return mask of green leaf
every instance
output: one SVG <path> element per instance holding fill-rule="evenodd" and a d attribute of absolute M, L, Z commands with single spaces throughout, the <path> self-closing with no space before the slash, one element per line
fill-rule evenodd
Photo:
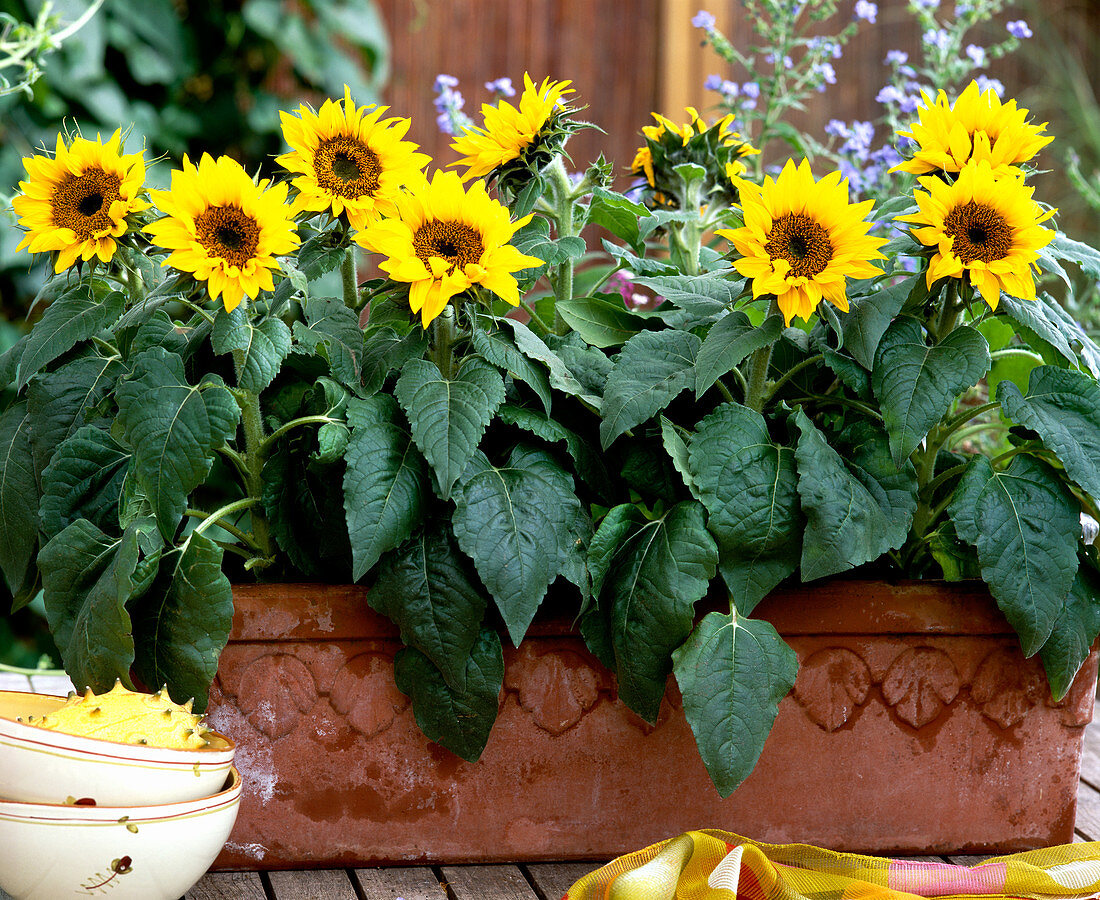
<path fill-rule="evenodd" d="M 601 442 L 605 448 L 626 431 L 647 420 L 662 409 L 682 391 L 695 383 L 695 358 L 701 344 L 700 339 L 689 332 L 670 330 L 661 332 L 641 332 L 629 340 L 615 359 L 613 368 L 608 378 L 603 401 L 603 420 L 600 427 Z"/>
<path fill-rule="evenodd" d="M 691 492 L 697 496 L 696 487 L 690 470 L 688 445 L 683 436 L 673 423 L 661 415 L 660 420 L 662 439 L 662 443 L 676 470 L 684 480 L 684 484 Z"/>
<path fill-rule="evenodd" d="M 188 495 L 204 482 L 212 466 L 215 452 L 235 433 L 241 410 L 230 393 L 220 382 L 205 381 L 193 387 L 185 381 L 183 359 L 160 348 L 152 348 L 135 357 L 132 375 L 122 382 L 116 393 L 119 406 L 118 420 L 133 451 L 133 465 L 156 515 L 158 526 L 165 539 L 171 541 L 184 511 Z"/>
<path fill-rule="evenodd" d="M 649 209 L 630 200 L 621 194 L 598 187 L 593 191 L 588 211 L 588 222 L 601 226 L 628 243 L 636 253 L 643 253 L 644 245 L 639 228 L 639 220 L 649 215 Z"/>
<path fill-rule="evenodd" d="M 16 384 L 17 391 L 21 391 L 28 381 L 43 368 L 78 344 L 118 321 L 124 308 L 124 296 L 116 290 L 98 298 L 90 283 L 82 282 L 53 301 L 29 335 L 19 363 Z"/>
<path fill-rule="evenodd" d="M 111 538 L 83 518 L 71 524 L 47 543 L 39 555 L 47 619 L 65 667 L 75 686 L 81 689 L 87 686 L 98 692 L 108 689 L 118 677 L 128 684 L 135 653 L 131 621 L 126 605 L 134 589 L 134 576 L 140 558 L 137 526 L 129 528 L 121 538 Z"/>
<path fill-rule="evenodd" d="M 621 545 L 636 531 L 645 520 L 639 509 L 631 503 L 615 506 L 604 516 L 589 543 L 587 566 L 594 605 L 582 609 L 579 621 L 579 626 L 582 636 L 591 652 L 609 669 L 615 670 L 615 654 L 612 640 L 611 609 L 614 599 L 609 595 L 601 598 L 605 581 Z"/>
<path fill-rule="evenodd" d="M 1051 689 L 1053 699 L 1058 702 L 1066 695 L 1081 667 L 1090 654 L 1091 648 L 1100 632 L 1100 576 L 1091 566 L 1081 565 L 1048 638 L 1039 652 Z"/>
<path fill-rule="evenodd" d="M 423 498 L 429 491 L 426 467 L 407 430 L 398 424 L 396 405 L 389 395 L 381 395 L 365 401 L 353 401 L 358 421 L 352 431 L 345 454 L 344 506 L 353 559 L 353 578 L 356 582 L 371 569 L 383 553 L 398 546 L 410 536 L 423 517 Z M 378 408 L 378 421 L 367 421 L 362 409 L 369 405 Z"/>
<path fill-rule="evenodd" d="M 1002 382 L 1010 382 L 1022 390 L 1026 388 L 1032 371 L 1045 363 L 1040 355 L 1021 347 L 1013 347 L 999 351 L 993 359 L 993 363 L 986 379 L 987 390 L 990 396 L 994 396 Z M 987 321 L 997 321 L 995 318 Z"/>
<path fill-rule="evenodd" d="M 13 593 L 21 585 L 37 546 L 38 534 L 38 486 L 35 478 L 30 436 L 30 423 L 26 401 L 10 406 L 0 417 L 0 569 Z"/>
<path fill-rule="evenodd" d="M 466 688 L 467 661 L 478 638 L 487 603 L 483 589 L 467 574 L 468 564 L 456 548 L 445 523 L 439 521 L 428 530 L 419 534 L 385 557 L 380 567 L 378 579 L 368 594 L 368 601 L 372 608 L 391 619 L 399 627 L 402 642 L 424 654 L 439 671 L 448 688 L 463 692 Z"/>
<path fill-rule="evenodd" d="M 523 323 L 511 318 L 504 320 L 513 330 L 517 346 L 526 356 L 548 366 L 550 386 L 569 394 L 577 396 L 597 409 L 601 406 L 601 395 L 583 382 L 579 375 L 575 374 L 559 355 Z M 594 354 L 600 352 L 593 349 Z"/>
<path fill-rule="evenodd" d="M 61 444 L 42 477 L 43 488 L 39 511 L 42 530 L 48 540 L 78 519 L 86 519 L 107 533 L 119 531 L 119 499 L 131 456 L 130 452 L 120 446 L 107 431 L 90 425 L 81 428 Z"/>
<path fill-rule="evenodd" d="M 822 352 L 824 362 L 843 384 L 851 390 L 857 397 L 868 399 L 871 395 L 871 379 L 869 373 L 857 362 L 849 356 L 827 347 Z"/>
<path fill-rule="evenodd" d="M 242 303 L 229 313 L 223 309 L 218 312 L 211 335 L 211 345 L 216 353 L 225 354 L 232 353 L 238 386 L 259 394 L 269 386 L 276 376 L 291 347 L 291 332 L 287 325 L 279 318 L 266 318 L 257 325 L 251 321 L 247 305 Z"/>
<path fill-rule="evenodd" d="M 504 383 L 498 371 L 479 357 L 468 358 L 453 379 L 445 379 L 433 362 L 420 359 L 409 360 L 395 385 L 395 394 L 411 423 L 413 440 L 435 471 L 444 499 L 448 499 L 454 485 L 475 453 L 486 428 L 505 396 Z"/>
<path fill-rule="evenodd" d="M 798 670 L 798 658 L 768 622 L 746 618 L 734 612 L 727 616 L 713 611 L 705 616 L 685 643 L 673 653 L 674 669 L 683 699 L 684 712 L 694 734 L 701 757 L 720 796 L 727 797 L 749 776 L 758 760 L 778 712 L 778 704 L 793 686 Z"/>
<path fill-rule="evenodd" d="M 996 395 L 1005 414 L 1014 422 L 1038 433 L 1045 445 L 1054 451 L 1072 479 L 1094 498 L 1100 498 L 1100 387 L 1094 379 L 1077 371 L 1052 367 L 1041 367 L 1033 370 L 1030 377 L 1027 397 L 1023 397 L 1013 382 L 1002 382 Z"/>
<path fill-rule="evenodd" d="M 899 466 L 925 438 L 931 428 L 941 421 L 959 395 L 971 387 L 990 370 L 991 360 L 986 340 L 977 330 L 961 324 L 933 347 L 926 346 L 921 324 L 913 317 L 899 316 L 880 339 L 872 372 L 872 389 L 880 403 L 894 461 Z"/>
<path fill-rule="evenodd" d="M 302 304 L 306 322 L 294 322 L 293 335 L 297 341 L 311 352 L 322 353 L 329 363 L 332 376 L 355 392 L 360 390 L 364 348 L 364 336 L 359 324 L 358 315 L 341 301 L 333 298 L 318 298 L 310 297 Z"/>
<path fill-rule="evenodd" d="M 768 592 L 798 567 L 803 522 L 799 501 L 793 451 L 773 443 L 762 415 L 737 403 L 725 403 L 700 422 L 689 449 L 689 464 L 697 495 L 709 513 L 708 524 L 719 543 L 722 571 L 738 611 L 747 615 Z"/>
<path fill-rule="evenodd" d="M 646 318 L 626 309 L 621 300 L 610 300 L 600 296 L 559 300 L 555 308 L 567 324 L 588 343 L 595 347 L 606 348 L 620 345 L 648 326 Z"/>
<path fill-rule="evenodd" d="M 217 672 L 219 657 L 228 640 L 233 616 L 232 586 L 222 571 L 223 550 L 205 535 L 191 533 L 181 551 L 170 554 L 171 564 L 162 564 L 157 581 L 132 609 L 134 637 L 136 653 L 135 668 L 139 678 L 147 685 L 167 684 L 171 696 L 178 703 L 194 697 L 196 713 L 206 711 L 209 687 Z"/>
<path fill-rule="evenodd" d="M 1046 464 L 1019 454 L 1004 471 L 995 471 L 986 457 L 972 457 L 949 508 L 959 536 L 976 547 L 983 578 L 1005 616 L 1019 635 L 1025 656 L 1034 655 L 1048 639 L 1078 570 L 1077 549 L 1081 529 L 1077 503 Z"/>
<path fill-rule="evenodd" d="M 696 362 L 696 399 L 700 398 L 718 379 L 731 371 L 753 352 L 777 340 L 783 328 L 782 316 L 772 315 L 759 326 L 754 326 L 744 313 L 736 311 L 717 321 L 710 329 L 699 350 Z"/>
<path fill-rule="evenodd" d="M 480 577 L 494 599 L 507 627 L 513 644 L 518 646 L 550 584 L 561 570 L 564 550 L 569 541 L 564 503 L 571 499 L 575 503 L 570 482 L 565 497 L 560 492 L 562 485 L 547 480 L 542 473 L 522 465 L 495 468 L 482 453 L 475 453 L 455 497 L 456 507 L 452 523 L 457 544 L 473 561 Z"/>
<path fill-rule="evenodd" d="M 602 494 L 610 484 L 610 477 L 601 455 L 584 439 L 558 422 L 533 410 L 505 404 L 497 410 L 500 421 L 523 429 L 551 443 L 565 441 L 567 450 L 574 462 L 577 474 L 591 487 Z"/>
<path fill-rule="evenodd" d="M 734 304 L 745 288 L 745 280 L 741 278 L 729 278 L 716 274 L 694 275 L 663 275 L 634 278 L 635 283 L 649 288 L 678 307 L 704 317 L 713 318 L 733 309 Z"/>
<path fill-rule="evenodd" d="M 89 421 L 97 408 L 113 389 L 118 378 L 125 370 L 119 359 L 91 356 L 77 359 L 52 372 L 40 376 L 31 383 L 27 391 L 28 411 L 30 416 L 32 452 L 35 460 L 35 471 L 41 475 L 60 444 Z"/>
<path fill-rule="evenodd" d="M 153 347 L 162 347 L 172 353 L 186 357 L 190 343 L 200 329 L 196 327 L 191 328 L 180 326 L 162 309 L 157 309 L 137 327 L 126 355 L 132 356 Z M 202 331 L 209 329 L 209 325 L 203 320 Z"/>
<path fill-rule="evenodd" d="M 611 601 L 612 640 L 620 698 L 647 721 L 655 723 L 672 666 L 671 653 L 687 638 L 693 627 L 694 604 L 704 595 L 717 565 L 717 549 L 704 524 L 703 507 L 691 500 L 675 505 L 661 518 L 646 522 L 638 511 L 625 513 L 633 527 L 614 552 L 603 585 L 603 596 Z"/>
<path fill-rule="evenodd" d="M 874 367 L 874 361 L 879 342 L 893 320 L 901 311 L 919 276 L 915 276 L 893 286 L 876 285 L 870 294 L 850 298 L 850 309 L 842 321 L 845 347 L 857 361 L 870 372 Z"/>
<path fill-rule="evenodd" d="M 843 457 L 800 409 L 795 420 L 801 432 L 795 452 L 798 475 L 798 489 L 807 523 L 804 532 L 801 563 L 801 580 L 808 581 L 845 571 L 876 559 L 889 550 L 898 548 L 905 542 L 916 506 L 917 479 L 912 464 L 906 461 L 899 471 L 893 464 L 885 434 L 874 433 L 869 429 L 863 436 L 863 442 L 846 449 Z"/>
<path fill-rule="evenodd" d="M 1054 348 L 1067 361 L 1073 365 L 1082 364 L 1096 377 L 1100 377 L 1100 348 L 1081 327 L 1055 300 L 1043 293 L 1031 301 L 1018 299 L 1002 292 L 999 309 L 1019 325 L 1031 331 Z M 1041 347 L 1033 347 L 1037 352 L 1041 352 Z"/>
<path fill-rule="evenodd" d="M 551 391 L 548 375 L 522 353 L 512 340 L 501 331 L 488 332 L 475 327 L 470 335 L 474 349 L 491 364 L 508 371 L 513 377 L 529 385 L 541 401 L 547 417 L 551 410 Z"/>
<path fill-rule="evenodd" d="M 1100 278 L 1100 252 L 1088 245 L 1071 239 L 1061 232 L 1057 232 L 1048 247 L 1051 254 L 1057 258 L 1073 262 L 1079 265 L 1084 273 L 1095 278 Z"/>
<path fill-rule="evenodd" d="M 403 649 L 396 654 L 394 664 L 396 686 L 411 698 L 416 722 L 425 736 L 470 762 L 475 762 L 483 751 L 496 718 L 504 671 L 502 647 L 497 633 L 487 628 L 482 628 L 477 641 L 466 661 L 465 690 L 457 691 L 449 687 L 440 673 L 423 654 L 412 648 Z"/>

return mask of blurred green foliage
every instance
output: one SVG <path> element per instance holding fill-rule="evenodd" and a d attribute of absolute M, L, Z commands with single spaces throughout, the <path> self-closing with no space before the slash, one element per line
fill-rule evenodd
<path fill-rule="evenodd" d="M 162 155 L 177 161 L 185 154 L 230 154 L 251 170 L 282 149 L 278 111 L 343 93 L 346 83 L 359 103 L 376 101 L 388 72 L 388 42 L 384 24 L 373 0 L 109 0 L 83 27 L 43 60 L 44 75 L 34 83 L 30 97 L 22 93 L 0 97 L 0 195 L 6 199 L 25 175 L 21 159 L 43 145 L 52 149 L 59 130 L 77 128 L 89 135 L 134 127 L 125 145 L 130 153 L 144 145 L 147 161 Z M 29 255 L 14 252 L 22 233 L 0 220 L 0 319 L 20 320 L 43 275 L 40 265 L 31 270 Z M 46 0 L 0 0 L 0 12 L 22 22 L 33 22 L 40 14 Z M 64 22 L 76 21 L 89 6 L 91 0 L 55 0 L 52 11 Z M 150 169 L 149 182 L 162 184 L 172 166 L 162 165 Z"/>

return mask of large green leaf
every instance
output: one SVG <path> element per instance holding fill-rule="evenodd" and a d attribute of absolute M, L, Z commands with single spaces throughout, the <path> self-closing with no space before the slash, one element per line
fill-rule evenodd
<path fill-rule="evenodd" d="M 38 529 L 38 486 L 35 478 L 30 436 L 30 423 L 26 401 L 10 406 L 0 417 L 0 569 L 13 593 L 21 585 L 37 545 Z"/>
<path fill-rule="evenodd" d="M 306 322 L 294 322 L 293 336 L 302 345 L 314 353 L 321 352 L 328 360 L 332 376 L 348 387 L 356 391 L 360 389 L 364 349 L 364 337 L 357 314 L 338 299 L 309 297 L 302 304 Z"/>
<path fill-rule="evenodd" d="M 869 431 L 842 457 L 800 409 L 795 420 L 801 432 L 795 452 L 798 475 L 798 490 L 807 522 L 802 545 L 801 578 L 807 581 L 849 570 L 879 557 L 889 550 L 899 548 L 906 539 L 916 506 L 916 473 L 908 460 L 899 470 L 893 464 L 885 434 Z"/>
<path fill-rule="evenodd" d="M 54 371 L 36 378 L 28 388 L 27 396 L 31 427 L 31 443 L 36 472 L 40 475 L 61 443 L 90 420 L 96 409 L 113 388 L 124 367 L 118 359 L 90 356 L 77 359 Z"/>
<path fill-rule="evenodd" d="M 371 569 L 382 554 L 405 541 L 422 518 L 423 499 L 429 490 L 426 467 L 407 430 L 399 424 L 396 403 L 390 395 L 380 395 L 364 401 L 353 400 L 349 408 L 349 421 L 353 427 L 344 456 L 346 467 L 344 478 L 344 506 L 353 559 L 353 579 L 357 581 Z"/>
<path fill-rule="evenodd" d="M 108 432 L 95 426 L 88 425 L 81 428 L 61 444 L 42 476 L 42 495 L 39 508 L 41 528 L 48 540 L 79 519 L 86 519 L 107 533 L 117 533 L 119 529 L 119 499 L 131 456 L 130 452 L 118 444 Z"/>
<path fill-rule="evenodd" d="M 1047 465 L 1021 454 L 1004 471 L 995 471 L 986 457 L 973 457 L 963 475 L 949 509 L 959 536 L 976 547 L 983 577 L 1002 611 L 1019 635 L 1025 656 L 1035 654 L 1049 637 L 1078 570 L 1077 548 L 1081 529 L 1077 502 Z"/>
<path fill-rule="evenodd" d="M 232 353 L 237 381 L 241 388 L 258 393 L 266 389 L 275 378 L 291 347 L 291 330 L 281 319 L 269 317 L 256 324 L 252 322 L 247 305 L 241 304 L 231 312 L 219 311 L 211 333 L 211 345 L 216 353 L 225 354 Z"/>
<path fill-rule="evenodd" d="M 576 504 L 570 479 L 566 485 L 549 478 L 540 470 L 514 458 L 503 468 L 494 467 L 482 453 L 475 453 L 455 497 L 456 507 L 452 523 L 457 544 L 473 561 L 480 577 L 494 599 L 508 629 L 511 640 L 518 646 L 550 584 L 562 569 L 564 549 L 569 541 L 565 512 L 571 501 Z"/>
<path fill-rule="evenodd" d="M 640 253 L 644 251 L 644 244 L 639 227 L 639 220 L 649 215 L 649 209 L 630 200 L 624 195 L 597 187 L 593 192 L 588 211 L 588 222 L 602 226 L 616 236 L 627 242 L 635 252 Z"/>
<path fill-rule="evenodd" d="M 606 348 L 620 345 L 647 327 L 647 319 L 626 309 L 620 297 L 617 301 L 598 296 L 559 300 L 555 306 L 564 321 L 587 342 L 595 347 Z"/>
<path fill-rule="evenodd" d="M 713 612 L 706 615 L 682 646 L 673 653 L 674 669 L 683 699 L 685 715 L 694 733 L 699 752 L 721 797 L 727 797 L 749 776 L 759 757 L 778 712 L 778 705 L 794 684 L 798 669 L 798 658 L 769 623 L 739 616 L 735 611 L 728 615 Z"/>
<path fill-rule="evenodd" d="M 717 548 L 705 526 L 702 506 L 691 501 L 678 504 L 657 520 L 645 521 L 640 512 L 626 513 L 633 526 L 618 545 L 603 583 L 603 602 L 610 601 L 610 617 L 619 693 L 622 700 L 646 720 L 655 723 L 672 666 L 671 653 L 691 634 L 695 603 L 704 595 L 717 565 Z"/>
<path fill-rule="evenodd" d="M 505 396 L 503 379 L 497 370 L 480 358 L 468 358 L 453 379 L 444 378 L 433 362 L 420 359 L 409 360 L 395 385 L 395 394 L 411 423 L 413 440 L 435 471 L 444 500 L 449 498 L 454 485 L 475 453 L 483 433 Z"/>
<path fill-rule="evenodd" d="M 1050 295 L 1040 294 L 1033 300 L 1023 300 L 1001 293 L 1000 309 L 1019 325 L 1032 332 L 1055 349 L 1065 360 L 1074 365 L 1081 363 L 1096 377 L 1100 377 L 1100 348 L 1073 318 Z M 1034 347 L 1035 351 L 1042 352 L 1042 347 Z"/>
<path fill-rule="evenodd" d="M 600 432 L 602 444 L 605 448 L 626 431 L 647 420 L 662 409 L 682 391 L 695 384 L 695 358 L 701 344 L 700 339 L 690 332 L 669 329 L 661 332 L 641 332 L 629 340 L 615 359 L 604 393 Z"/>
<path fill-rule="evenodd" d="M 82 282 L 53 301 L 29 335 L 19 363 L 16 387 L 20 391 L 36 373 L 79 343 L 90 338 L 106 327 L 118 321 L 124 307 L 124 295 L 116 291 L 98 297 L 91 282 Z"/>
<path fill-rule="evenodd" d="M 728 373 L 753 352 L 777 340 L 783 328 L 782 317 L 778 315 L 771 316 L 758 326 L 754 326 L 744 313 L 736 311 L 719 320 L 711 327 L 698 352 L 696 360 L 696 399 L 700 398 L 717 380 Z"/>
<path fill-rule="evenodd" d="M 895 317 L 900 313 L 915 283 L 915 277 L 892 286 L 877 285 L 866 295 L 851 298 L 849 311 L 842 319 L 844 345 L 854 358 L 869 371 L 873 369 L 875 356 L 879 342 Z"/>
<path fill-rule="evenodd" d="M 986 339 L 975 329 L 962 324 L 936 345 L 929 347 L 925 341 L 921 324 L 911 316 L 899 316 L 880 339 L 872 373 L 872 389 L 880 403 L 894 461 L 899 466 L 924 439 L 930 429 L 944 417 L 954 400 L 989 371 L 991 360 Z"/>
<path fill-rule="evenodd" d="M 703 317 L 715 317 L 731 309 L 745 287 L 745 280 L 741 278 L 730 279 L 719 274 L 704 274 L 695 276 L 683 275 L 643 277 L 633 279 L 636 283 L 647 287 L 677 306 Z"/>
<path fill-rule="evenodd" d="M 689 465 L 696 492 L 709 514 L 708 523 L 720 546 L 722 571 L 739 612 L 746 615 L 775 586 L 798 567 L 802 524 L 793 451 L 772 443 L 765 421 L 760 414 L 737 403 L 724 403 L 700 423 L 689 449 Z"/>
<path fill-rule="evenodd" d="M 563 441 L 576 467 L 577 474 L 591 487 L 602 494 L 610 484 L 610 477 L 601 455 L 589 442 L 555 420 L 536 411 L 504 403 L 497 412 L 500 421 L 523 429 L 551 443 Z"/>
<path fill-rule="evenodd" d="M 1094 379 L 1075 370 L 1045 366 L 1031 370 L 1027 396 L 1023 397 L 1014 382 L 1002 382 L 996 395 L 1005 414 L 1013 421 L 1038 433 L 1046 446 L 1055 452 L 1071 478 L 1094 498 L 1100 499 L 1100 387 Z"/>
<path fill-rule="evenodd" d="M 194 387 L 185 381 L 183 360 L 161 348 L 153 348 L 138 355 L 134 361 L 132 375 L 121 383 L 116 393 L 119 406 L 118 420 L 133 451 L 133 464 L 154 511 L 162 536 L 171 541 L 184 511 L 188 495 L 204 481 L 212 465 L 215 452 L 235 433 L 240 411 L 231 393 L 220 381 L 207 380 Z"/>
<path fill-rule="evenodd" d="M 550 416 L 551 406 L 550 382 L 547 373 L 521 352 L 513 340 L 501 331 L 484 331 L 475 327 L 470 335 L 474 349 L 491 364 L 506 370 L 515 378 L 529 385 L 541 401 L 546 415 Z"/>
<path fill-rule="evenodd" d="M 550 384 L 555 388 L 571 395 L 577 396 L 598 410 L 601 404 L 601 394 L 585 383 L 583 377 L 578 373 L 574 373 L 560 355 L 523 323 L 511 318 L 504 320 L 513 330 L 517 346 L 525 356 L 547 365 Z M 593 348 L 592 353 L 600 353 Z"/>
<path fill-rule="evenodd" d="M 503 682 L 504 667 L 501 643 L 495 631 L 483 627 L 466 661 L 465 690 L 459 691 L 450 688 L 428 658 L 415 649 L 405 648 L 398 652 L 394 661 L 395 681 L 398 688 L 411 698 L 416 722 L 425 736 L 472 763 L 479 758 L 487 742 L 499 708 L 499 695 Z"/>
<path fill-rule="evenodd" d="M 66 670 L 77 688 L 91 687 L 98 692 L 108 689 L 118 677 L 129 685 L 129 673 L 135 652 L 131 620 L 125 605 L 135 590 L 134 577 L 140 554 L 137 526 L 127 530 L 121 538 L 110 537 L 82 518 L 71 524 L 46 544 L 39 555 L 47 619 Z"/>
<path fill-rule="evenodd" d="M 147 685 L 167 685 L 171 696 L 178 703 L 194 697 L 196 712 L 203 712 L 207 704 L 209 687 L 217 672 L 219 655 L 228 641 L 233 615 L 232 585 L 222 572 L 223 549 L 202 534 L 191 534 L 181 549 L 168 555 L 152 588 L 135 603 L 131 604 L 136 655 L 135 668 L 139 678 Z"/>
<path fill-rule="evenodd" d="M 1100 574 L 1089 565 L 1081 564 L 1049 637 L 1039 652 L 1048 680 L 1054 700 L 1061 700 L 1069 690 L 1080 668 L 1089 656 L 1092 645 L 1100 633 Z"/>
<path fill-rule="evenodd" d="M 468 564 L 455 546 L 444 523 L 440 522 L 417 535 L 383 559 L 377 580 L 368 595 L 368 601 L 375 610 L 388 617 L 398 625 L 403 643 L 423 653 L 439 671 L 448 686 L 458 692 L 466 689 L 467 662 L 479 634 L 487 603 L 483 589 L 468 575 Z"/>

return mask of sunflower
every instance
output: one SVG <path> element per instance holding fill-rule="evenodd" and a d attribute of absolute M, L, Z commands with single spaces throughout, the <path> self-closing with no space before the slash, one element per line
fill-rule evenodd
<path fill-rule="evenodd" d="M 963 167 L 955 184 L 948 184 L 935 176 L 921 177 L 919 181 L 926 191 L 914 191 L 920 213 L 898 218 L 913 223 L 912 233 L 923 245 L 938 248 L 929 263 L 926 279 L 929 288 L 938 280 L 945 277 L 964 278 L 968 273 L 971 285 L 979 291 L 991 309 L 996 310 L 1001 290 L 1020 299 L 1035 299 L 1035 287 L 1031 269 L 1038 258 L 1038 252 L 1054 238 L 1055 232 L 1039 225 L 1054 215 L 1054 210 L 1044 212 L 1032 198 L 1034 188 L 1025 187 L 1023 173 L 998 175 L 985 161 Z"/>
<path fill-rule="evenodd" d="M 285 182 L 269 188 L 266 179 L 257 184 L 235 160 L 224 156 L 215 160 L 205 153 L 196 167 L 185 155 L 182 169 L 171 172 L 171 190 L 149 192 L 164 217 L 145 227 L 153 243 L 172 252 L 162 264 L 192 274 L 196 279 L 206 281 L 212 299 L 221 298 L 227 312 L 236 308 L 245 293 L 253 300 L 260 290 L 273 290 L 272 270 L 280 267 L 276 256 L 291 253 L 300 243 L 286 202 L 287 188 Z"/>
<path fill-rule="evenodd" d="M 574 93 L 568 80 L 559 82 L 546 79 L 537 87 L 526 72 L 518 109 L 504 100 L 497 105 L 483 104 L 482 109 L 484 120 L 483 127 L 472 126 L 450 146 L 464 157 L 451 165 L 469 167 L 462 180 L 483 177 L 513 161 L 533 155 L 555 133 L 565 135 L 575 129 L 574 124 L 560 122 L 565 95 Z"/>
<path fill-rule="evenodd" d="M 362 247 L 389 257 L 379 265 L 394 281 L 410 283 L 409 303 L 413 312 L 419 312 L 425 327 L 443 311 L 450 298 L 479 283 L 515 307 L 519 302 L 518 286 L 512 272 L 544 264 L 540 259 L 525 255 L 508 243 L 517 229 L 529 222 L 531 215 L 512 223 L 507 208 L 488 196 L 484 181 L 475 181 L 466 192 L 457 172 L 436 172 L 429 184 L 426 180 L 398 200 L 399 218 L 376 220 L 354 238 Z"/>
<path fill-rule="evenodd" d="M 753 297 L 774 294 L 788 326 L 796 314 L 807 321 L 823 297 L 844 312 L 848 311 L 845 277 L 868 278 L 882 273 L 870 260 L 886 258 L 876 251 L 887 240 L 867 235 L 872 223 L 864 221 L 874 202 L 849 203 L 848 184 L 836 171 L 815 182 L 807 160 L 797 166 L 789 160 L 776 180 L 766 177 L 761 187 L 741 178 L 733 179 L 740 193 L 744 227 L 716 232 L 730 240 L 741 255 L 733 264 L 738 273 L 752 279 Z"/>
<path fill-rule="evenodd" d="M 919 121 L 911 123 L 908 131 L 898 131 L 900 136 L 912 139 L 918 146 L 912 158 L 894 167 L 893 171 L 903 171 L 918 175 L 939 171 L 957 173 L 969 162 L 986 161 L 997 175 L 1017 171 L 1016 164 L 1031 159 L 1054 138 L 1042 133 L 1047 124 L 1033 125 L 1027 122 L 1028 110 L 1017 106 L 1014 99 L 1003 104 L 992 88 L 981 94 L 976 82 L 971 81 L 952 107 L 944 91 L 940 91 L 934 104 L 927 94 L 922 93 L 923 105 L 918 112 Z"/>
<path fill-rule="evenodd" d="M 22 159 L 29 179 L 19 183 L 21 195 L 14 198 L 12 205 L 27 233 L 17 249 L 28 248 L 32 253 L 56 251 L 55 272 L 59 273 L 73 265 L 78 258 L 87 261 L 95 257 L 106 263 L 112 259 L 117 246 L 116 239 L 128 231 L 127 215 L 147 209 L 150 205 L 139 197 L 144 184 L 145 168 L 142 153 L 120 155 L 121 131 L 116 131 L 107 144 L 78 137 L 68 147 L 59 133 L 54 158 L 40 155 Z"/>
<path fill-rule="evenodd" d="M 291 181 L 298 192 L 292 206 L 293 214 L 330 210 L 334 217 L 346 213 L 353 228 L 362 229 L 371 218 L 395 214 L 394 200 L 405 184 L 421 175 L 431 158 L 417 151 L 419 145 L 402 139 L 409 129 L 410 120 L 396 117 L 381 119 L 389 107 L 355 107 L 348 87 L 342 101 L 326 100 L 316 114 L 304 105 L 299 107 L 297 116 L 280 111 L 283 135 L 293 151 L 277 157 L 276 161 L 287 170 L 298 175 Z"/>

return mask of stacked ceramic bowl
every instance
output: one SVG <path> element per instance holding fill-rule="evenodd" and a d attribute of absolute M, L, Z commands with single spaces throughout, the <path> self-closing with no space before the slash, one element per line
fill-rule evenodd
<path fill-rule="evenodd" d="M 108 893 L 115 900 L 176 900 L 201 878 L 227 839 L 237 815 L 242 781 L 232 763 L 234 744 L 214 731 L 207 734 L 208 745 L 201 749 L 170 749 L 77 736 L 26 724 L 29 717 L 39 718 L 60 709 L 66 698 L 0 690 L 0 887 L 15 900 L 55 900 L 60 897 Z"/>

